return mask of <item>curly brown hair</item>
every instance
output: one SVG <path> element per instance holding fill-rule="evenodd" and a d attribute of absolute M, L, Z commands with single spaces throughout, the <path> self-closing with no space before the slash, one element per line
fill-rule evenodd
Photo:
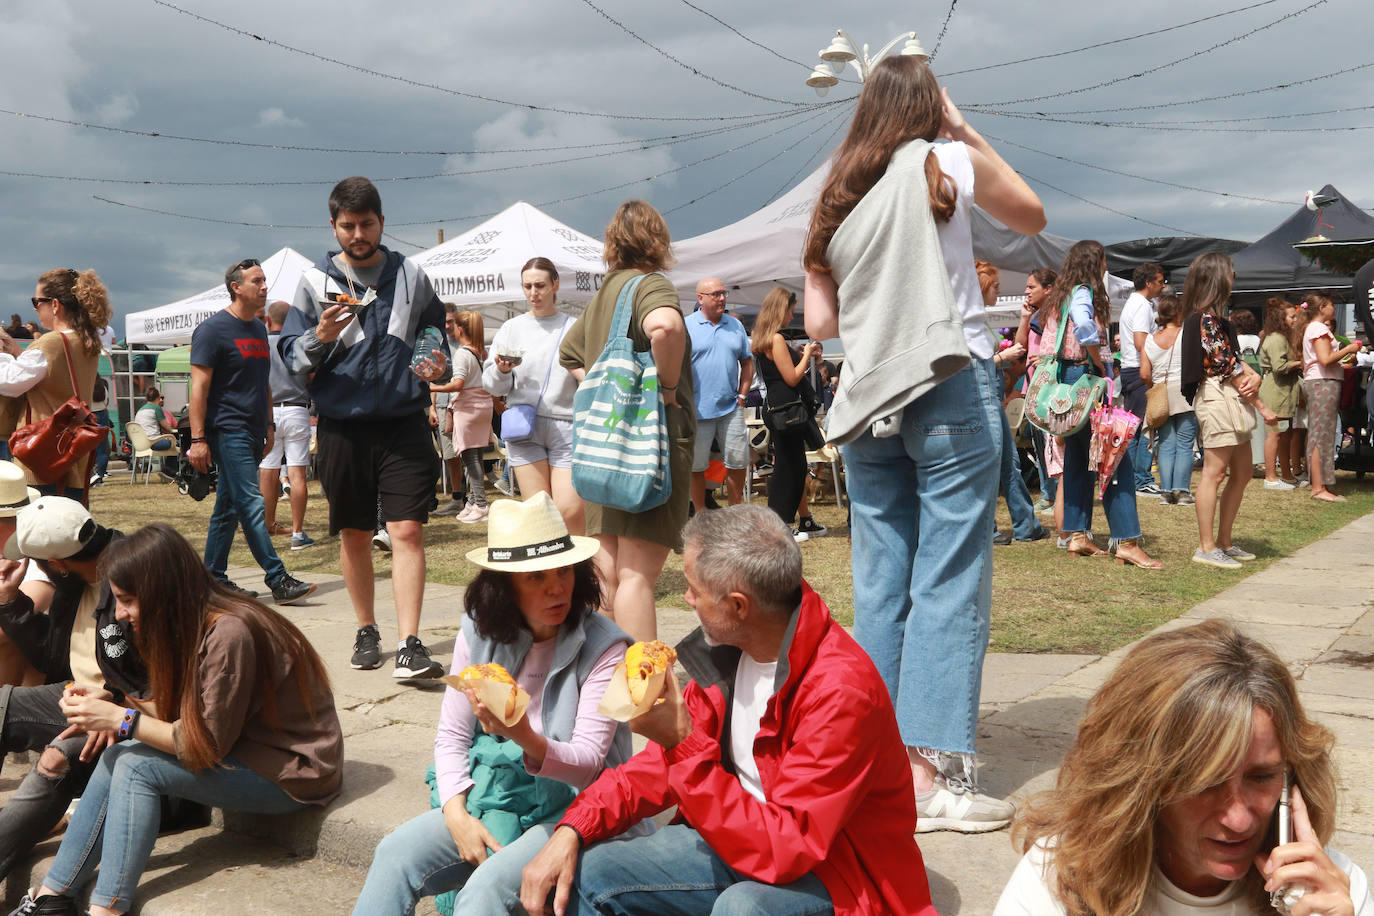
<path fill-rule="evenodd" d="M 512 573 L 498 570 L 482 569 L 464 591 L 464 606 L 467 616 L 473 620 L 480 635 L 497 643 L 510 643 L 515 641 L 522 629 L 528 629 L 517 605 Z M 592 559 L 573 564 L 574 580 L 571 609 L 567 621 L 580 621 L 596 611 L 602 600 L 602 584 Z"/>
<path fill-rule="evenodd" d="M 94 270 L 81 272 L 66 268 L 56 268 L 43 273 L 37 281 L 45 295 L 56 299 L 61 307 L 62 317 L 76 333 L 82 349 L 88 355 L 97 355 L 101 349 L 99 330 L 109 325 L 112 314 L 106 288 Z"/>
<path fill-rule="evenodd" d="M 671 239 L 666 222 L 660 213 L 648 202 L 638 199 L 633 199 L 621 204 L 606 229 L 604 259 L 611 270 L 630 269 L 647 272 L 669 269 L 675 262 L 670 252 Z"/>

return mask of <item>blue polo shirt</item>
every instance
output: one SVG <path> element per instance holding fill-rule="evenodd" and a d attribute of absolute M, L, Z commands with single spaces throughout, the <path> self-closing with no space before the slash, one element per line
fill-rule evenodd
<path fill-rule="evenodd" d="M 751 358 L 749 336 L 739 320 L 725 313 L 719 323 L 713 325 L 698 310 L 685 318 L 692 345 L 692 373 L 698 419 L 715 419 L 732 412 L 738 405 L 740 361 Z"/>

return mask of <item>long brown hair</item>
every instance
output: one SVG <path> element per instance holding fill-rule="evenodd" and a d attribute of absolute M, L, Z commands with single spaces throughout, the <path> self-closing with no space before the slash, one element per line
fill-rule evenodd
<path fill-rule="evenodd" d="M 1332 300 L 1328 297 L 1318 293 L 1311 293 L 1306 296 L 1304 302 L 1297 309 L 1292 327 L 1289 332 L 1290 352 L 1294 359 L 1302 359 L 1304 339 L 1307 327 L 1314 321 L 1318 321 L 1320 312 L 1325 306 L 1331 304 Z"/>
<path fill-rule="evenodd" d="M 45 295 L 57 299 L 62 307 L 62 317 L 76 333 L 82 350 L 89 356 L 98 355 L 101 349 L 99 330 L 109 325 L 111 314 L 107 290 L 94 270 L 81 272 L 71 269 L 59 268 L 47 271 L 40 276 L 38 283 Z"/>
<path fill-rule="evenodd" d="M 795 304 L 797 298 L 794 294 L 782 287 L 776 287 L 766 295 L 754 324 L 750 341 L 750 349 L 754 354 L 771 358 L 773 336 L 781 331 L 788 321 L 788 312 Z"/>
<path fill-rule="evenodd" d="M 1288 323 L 1286 319 L 1287 311 L 1296 307 L 1285 299 L 1277 297 L 1271 297 L 1266 302 L 1263 325 L 1260 336 L 1266 338 L 1271 334 L 1277 333 L 1285 336 L 1288 331 Z"/>
<path fill-rule="evenodd" d="M 1330 754 L 1334 739 L 1329 730 L 1306 716 L 1292 675 L 1273 650 L 1222 620 L 1209 620 L 1190 627 L 1149 636 L 1130 651 L 1091 700 L 1052 790 L 1035 795 L 1018 811 L 1012 840 L 1022 852 L 1041 842 L 1055 865 L 1050 889 L 1071 916 L 1129 916 L 1140 911 L 1156 857 L 1156 820 L 1163 807 L 1195 796 L 1229 778 L 1250 747 L 1254 712 L 1264 710 L 1271 718 L 1286 762 L 1292 767 L 1320 844 L 1327 844 L 1335 828 L 1336 786 Z M 1245 877 L 1249 899 L 1268 901 L 1259 873 L 1252 868 Z"/>
<path fill-rule="evenodd" d="M 203 716 L 200 649 L 213 623 L 223 615 L 240 619 L 251 634 L 256 665 L 252 685 L 268 724 L 277 724 L 274 668 L 281 657 L 289 657 L 299 695 L 311 714 L 315 689 L 329 690 L 328 676 L 321 658 L 298 628 L 281 615 L 257 601 L 236 595 L 213 580 L 199 555 L 174 527 L 155 522 L 111 543 L 101 557 L 101 571 L 115 587 L 136 597 L 140 606 L 134 641 L 147 667 L 151 697 L 157 717 L 169 722 L 179 721 L 184 749 L 179 756 L 193 772 L 217 764 L 231 749 L 216 747 Z"/>
<path fill-rule="evenodd" d="M 826 251 L 839 225 L 885 173 L 894 151 L 912 139 L 936 140 L 943 122 L 943 101 L 938 83 L 927 64 L 914 56 L 885 57 L 873 70 L 860 93 L 849 131 L 834 156 L 834 162 L 813 211 L 804 250 L 805 269 L 830 273 Z M 925 160 L 925 173 L 931 210 L 937 220 L 947 222 L 955 212 L 957 189 L 944 173 L 932 149 Z"/>
<path fill-rule="evenodd" d="M 1065 260 L 1055 279 L 1050 295 L 1045 299 L 1040 311 L 1041 327 L 1045 326 L 1045 316 L 1053 309 L 1057 314 L 1066 299 L 1077 286 L 1086 286 L 1092 294 L 1094 317 L 1105 324 L 1110 320 L 1109 301 L 1103 278 L 1103 266 L 1105 259 L 1105 250 L 1101 243 L 1095 240 L 1081 240 L 1073 245 L 1066 254 Z"/>
<path fill-rule="evenodd" d="M 1215 251 L 1198 256 L 1191 264 L 1185 279 L 1182 301 L 1185 318 L 1211 309 L 1218 317 L 1223 317 L 1222 310 L 1229 300 L 1234 280 L 1234 266 L 1229 256 Z"/>

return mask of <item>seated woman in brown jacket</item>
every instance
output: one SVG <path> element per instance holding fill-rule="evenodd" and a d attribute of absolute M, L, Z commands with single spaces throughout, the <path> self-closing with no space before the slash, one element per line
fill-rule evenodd
<path fill-rule="evenodd" d="M 88 912 L 96 916 L 127 913 L 157 835 L 161 795 L 246 813 L 283 814 L 330 802 L 341 791 L 342 735 L 323 662 L 302 633 L 277 612 L 214 583 L 196 551 L 170 525 L 152 524 L 107 547 L 104 566 L 116 604 L 116 617 L 131 624 L 149 675 L 150 700 L 121 709 L 103 689 L 69 686 L 61 702 L 69 722 L 102 741 L 115 740 L 103 753 L 41 889 L 24 913 L 77 914 L 75 897 L 100 865 Z"/>

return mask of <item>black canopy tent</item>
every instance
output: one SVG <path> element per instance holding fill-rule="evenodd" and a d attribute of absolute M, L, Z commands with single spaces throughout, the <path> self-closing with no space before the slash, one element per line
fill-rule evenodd
<path fill-rule="evenodd" d="M 1137 266 L 1151 262 L 1158 264 L 1163 268 L 1167 280 L 1173 281 L 1175 277 L 1181 277 L 1195 258 L 1202 254 L 1213 251 L 1231 254 L 1246 248 L 1248 243 L 1236 240 L 1200 237 L 1152 237 L 1116 243 L 1105 246 L 1109 272 L 1129 280 Z"/>

